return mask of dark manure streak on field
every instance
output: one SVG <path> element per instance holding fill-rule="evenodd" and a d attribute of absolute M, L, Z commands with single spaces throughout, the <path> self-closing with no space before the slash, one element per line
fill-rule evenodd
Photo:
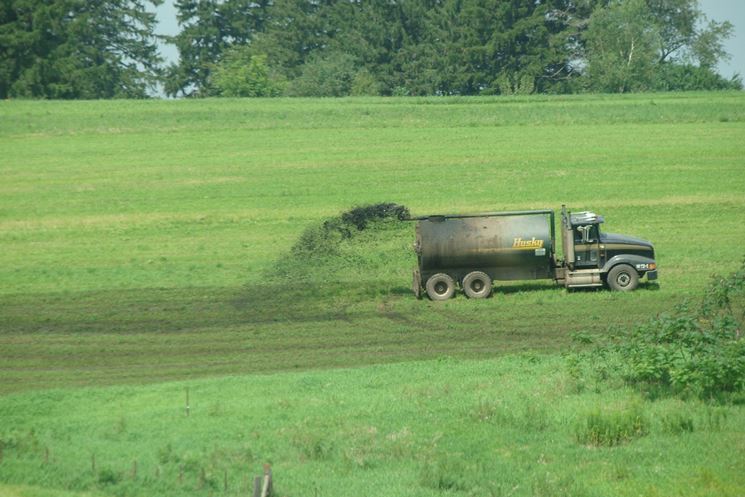
<path fill-rule="evenodd" d="M 120 289 L 9 295 L 0 299 L 0 393 L 67 386 L 145 383 L 203 377 L 352 366 L 437 358 L 444 355 L 467 358 L 488 357 L 519 351 L 556 351 L 569 340 L 566 322 L 576 314 L 572 306 L 545 305 L 519 311 L 504 301 L 520 297 L 507 291 L 476 306 L 462 298 L 449 302 L 416 301 L 408 286 L 414 255 L 410 247 L 414 226 L 401 220 L 409 214 L 405 207 L 390 203 L 359 207 L 307 228 L 296 242 L 257 282 L 240 287 L 199 287 Z M 582 322 L 583 329 L 600 331 L 609 322 L 623 322 L 659 309 L 660 300 L 636 303 L 633 312 L 622 306 L 608 308 L 604 320 Z M 514 290 L 555 292 L 532 284 Z"/>

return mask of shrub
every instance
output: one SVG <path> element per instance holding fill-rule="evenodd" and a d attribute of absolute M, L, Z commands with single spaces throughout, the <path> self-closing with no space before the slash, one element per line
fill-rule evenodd
<path fill-rule="evenodd" d="M 301 74 L 289 83 L 286 92 L 287 96 L 300 97 L 341 97 L 350 95 L 352 90 L 356 71 L 356 61 L 354 57 L 348 54 L 339 52 L 332 52 L 322 55 L 312 55 L 301 68 Z"/>
<path fill-rule="evenodd" d="M 283 89 L 283 83 L 279 77 L 273 73 L 268 64 L 266 54 L 252 54 L 250 48 L 246 46 L 239 46 L 230 49 L 226 52 L 222 59 L 214 68 L 211 79 L 211 83 L 217 95 L 227 97 L 275 97 L 280 95 Z"/>
<path fill-rule="evenodd" d="M 693 395 L 703 398 L 718 398 L 745 391 L 745 341 L 742 336 L 745 308 L 743 304 L 745 293 L 745 262 L 740 269 L 728 277 L 716 277 L 707 289 L 701 305 L 693 310 L 687 302 L 679 305 L 674 314 L 660 316 L 627 330 L 616 330 L 607 338 L 600 338 L 593 351 L 572 357 L 568 364 L 570 372 L 576 380 L 593 373 L 594 377 L 607 377 L 608 363 L 616 365 L 615 372 L 627 383 L 638 387 L 651 395 L 670 394 Z M 577 366 L 584 361 L 590 366 L 583 368 Z"/>

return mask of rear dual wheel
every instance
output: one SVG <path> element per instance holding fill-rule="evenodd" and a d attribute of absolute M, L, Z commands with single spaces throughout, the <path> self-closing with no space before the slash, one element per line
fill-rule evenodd
<path fill-rule="evenodd" d="M 492 289 L 492 280 L 486 273 L 479 271 L 473 271 L 465 276 L 462 283 L 463 289 L 467 297 L 475 299 L 488 297 L 491 293 Z"/>
<path fill-rule="evenodd" d="M 437 273 L 428 279 L 425 286 L 427 294 L 432 301 L 442 301 L 447 300 L 453 297 L 455 290 L 455 282 L 452 277 L 444 273 Z"/>

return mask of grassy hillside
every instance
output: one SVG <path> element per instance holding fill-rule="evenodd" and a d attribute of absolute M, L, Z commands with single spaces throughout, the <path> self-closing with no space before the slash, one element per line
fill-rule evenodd
<path fill-rule="evenodd" d="M 741 93 L 715 94 L 449 99 L 227 100 L 140 102 L 0 102 L 0 244 L 0 348 L 3 352 L 0 393 L 59 386 L 131 383 L 275 370 L 333 367 L 442 356 L 486 357 L 511 351 L 560 349 L 573 330 L 602 330 L 611 322 L 630 323 L 669 308 L 673 303 L 700 290 L 713 272 L 725 273 L 737 266 L 744 252 L 745 156 L 745 98 Z M 287 256 L 302 231 L 355 205 L 387 201 L 403 203 L 415 214 L 569 206 L 603 212 L 607 230 L 648 238 L 657 244 L 661 283 L 630 295 L 562 291 L 543 281 L 504 285 L 492 300 L 472 303 L 463 298 L 442 304 L 414 300 L 409 290 L 413 225 L 385 222 L 344 243 L 338 254 L 306 262 Z M 278 267 L 296 268 L 278 276 Z"/>
<path fill-rule="evenodd" d="M 745 251 L 745 97 L 742 93 L 508 98 L 51 102 L 0 101 L 0 496 L 29 497 L 247 495 L 250 479 L 266 461 L 273 465 L 278 495 L 522 496 L 743 495 L 743 407 L 673 399 L 650 400 L 619 384 L 577 378 L 562 358 L 575 332 L 603 332 L 610 325 L 627 325 L 668 310 L 684 299 L 698 300 L 712 273 L 727 274 L 739 266 Z M 344 237 L 322 232 L 323 222 L 358 204 L 398 202 L 417 214 L 539 208 L 593 209 L 606 215 L 606 230 L 653 240 L 658 254 L 661 281 L 630 294 L 562 290 L 547 282 L 500 283 L 493 299 L 473 302 L 461 297 L 442 303 L 416 300 L 411 293 L 413 224 L 386 218 Z M 187 387 L 191 414 L 183 412 Z"/>
<path fill-rule="evenodd" d="M 272 463 L 277 496 L 436 496 L 440 495 L 511 496 L 741 496 L 745 485 L 742 463 L 745 453 L 744 409 L 673 399 L 647 403 L 627 389 L 581 388 L 565 373 L 562 358 L 526 355 L 479 361 L 448 359 L 342 370 L 272 374 L 137 387 L 48 391 L 6 396 L 0 403 L 0 416 L 8 427 L 1 431 L 6 453 L 0 468 L 0 482 L 11 483 L 21 497 L 43 496 L 38 487 L 60 490 L 63 497 L 91 491 L 94 495 L 159 496 L 248 496 L 253 476 L 261 473 L 264 461 Z M 184 414 L 186 387 L 190 398 L 190 416 Z"/>

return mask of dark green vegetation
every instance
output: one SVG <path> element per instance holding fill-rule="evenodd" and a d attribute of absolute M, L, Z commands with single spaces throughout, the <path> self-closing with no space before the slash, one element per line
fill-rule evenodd
<path fill-rule="evenodd" d="M 671 396 L 610 375 L 582 376 L 561 357 L 577 334 L 605 334 L 611 325 L 630 330 L 686 300 L 697 306 L 715 274 L 733 274 L 743 258 L 745 212 L 745 99 L 741 93 L 586 97 L 515 97 L 306 100 L 298 99 L 147 102 L 0 102 L 0 357 L 0 494 L 15 497 L 90 495 L 151 496 L 246 495 L 244 476 L 272 462 L 280 495 L 511 495 L 522 496 L 743 495 L 743 406 L 709 403 L 707 395 Z M 566 291 L 543 281 L 499 285 L 493 298 L 474 302 L 460 296 L 443 304 L 416 300 L 411 293 L 413 224 L 397 220 L 403 209 L 355 210 L 351 207 L 395 202 L 419 214 L 560 207 L 596 210 L 607 218 L 605 229 L 650 239 L 657 249 L 661 285 L 644 285 L 636 292 Z M 190 391 L 191 416 L 184 415 L 185 387 Z"/>
<path fill-rule="evenodd" d="M 145 98 L 153 88 L 159 75 L 160 62 L 154 32 L 156 24 L 155 14 L 147 9 L 161 4 L 163 0 L 115 0 L 86 2 L 75 0 L 5 0 L 0 6 L 0 99 L 17 98 L 80 99 L 111 98 Z"/>
<path fill-rule="evenodd" d="M 734 395 L 737 400 L 745 389 L 745 341 L 742 331 L 745 327 L 745 263 L 739 270 L 726 277 L 718 277 L 706 291 L 703 301 L 699 304 L 686 301 L 678 306 L 673 315 L 665 314 L 628 329 L 620 328 L 608 336 L 604 335 L 594 337 L 599 344 L 593 349 L 570 359 L 575 378 L 585 381 L 589 378 L 619 379 L 636 386 L 652 397 L 669 394 L 724 400 Z M 580 334 L 585 342 L 590 338 Z"/>
<path fill-rule="evenodd" d="M 282 92 L 287 96 L 528 94 L 532 93 L 621 92 L 652 90 L 740 89 L 740 79 L 726 80 L 715 72 L 716 62 L 726 56 L 722 43 L 733 32 L 731 23 L 708 21 L 698 8 L 698 0 L 593 0 L 580 2 L 563 0 L 519 1 L 408 0 L 393 2 L 303 1 L 183 0 L 176 2 L 182 30 L 173 40 L 180 53 L 180 62 L 169 67 L 165 90 L 172 95 L 274 96 Z"/>
<path fill-rule="evenodd" d="M 74 0 L 7 0 L 0 7 L 0 98 L 92 99 L 97 98 L 141 98 L 156 93 L 155 82 L 161 83 L 167 95 L 242 97 L 384 95 L 508 95 L 512 94 L 742 89 L 740 77 L 727 80 L 714 71 L 718 61 L 727 56 L 722 44 L 733 32 L 731 23 L 708 21 L 698 8 L 698 0 L 468 0 L 407 0 L 364 2 L 341 0 L 176 0 L 180 33 L 166 39 L 178 48 L 179 60 L 165 68 L 157 53 L 154 10 L 163 0 L 119 0 L 104 2 L 85 2 Z"/>
<path fill-rule="evenodd" d="M 594 0 L 579 2 L 563 0 L 519 1 L 484 0 L 464 2 L 457 0 L 409 0 L 397 2 L 298 1 L 184 0 L 177 3 L 182 30 L 174 39 L 181 60 L 168 71 L 166 90 L 169 94 L 245 96 L 272 96 L 281 91 L 288 96 L 405 95 L 455 95 L 601 92 L 624 92 L 649 90 L 740 89 L 740 79 L 726 80 L 714 71 L 717 61 L 726 56 L 721 43 L 733 32 L 731 23 L 707 21 L 698 9 L 698 0 Z M 236 60 L 247 61 L 235 67 Z"/>

